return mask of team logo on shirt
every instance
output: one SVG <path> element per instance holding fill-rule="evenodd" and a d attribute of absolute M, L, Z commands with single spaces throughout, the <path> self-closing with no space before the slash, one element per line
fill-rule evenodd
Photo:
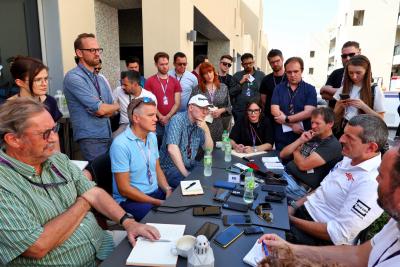
<path fill-rule="evenodd" d="M 347 179 L 347 181 L 354 181 L 353 175 L 351 173 L 347 172 L 346 171 L 345 175 Z"/>
<path fill-rule="evenodd" d="M 365 204 L 365 203 L 358 199 L 357 201 L 352 207 L 351 211 L 356 214 L 356 215 L 362 219 L 364 218 L 371 209 L 370 207 Z"/>

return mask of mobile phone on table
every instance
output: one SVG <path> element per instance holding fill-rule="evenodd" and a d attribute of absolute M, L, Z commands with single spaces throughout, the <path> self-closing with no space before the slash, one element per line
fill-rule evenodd
<path fill-rule="evenodd" d="M 282 202 L 283 198 L 284 200 L 284 196 L 272 195 L 268 195 L 266 196 L 265 197 L 265 201 L 268 202 L 275 202 L 279 203 Z"/>
<path fill-rule="evenodd" d="M 249 226 L 251 227 L 246 227 L 244 230 L 244 234 L 246 235 L 259 234 L 263 234 L 264 232 L 262 228 L 258 226 Z"/>
<path fill-rule="evenodd" d="M 225 181 L 215 181 L 213 185 L 214 187 L 218 188 L 222 188 L 230 190 L 232 190 L 236 188 L 236 184 L 234 183 L 229 182 Z"/>
<path fill-rule="evenodd" d="M 231 244 L 238 238 L 242 235 L 244 231 L 241 229 L 233 225 L 224 230 L 224 231 L 220 233 L 215 237 L 214 242 L 218 245 L 224 248 L 228 247 Z"/>
<path fill-rule="evenodd" d="M 238 211 L 243 212 L 247 212 L 249 208 L 249 206 L 247 204 L 239 203 L 228 201 L 222 205 L 223 208 Z"/>
<path fill-rule="evenodd" d="M 240 174 L 244 173 L 242 172 L 244 171 L 239 168 L 233 165 L 231 166 L 227 168 L 226 167 L 226 171 L 230 172 L 231 173 Z"/>
<path fill-rule="evenodd" d="M 223 218 L 222 218 L 224 226 L 237 225 L 247 225 L 251 224 L 251 219 L 250 215 L 223 215 Z"/>
<path fill-rule="evenodd" d="M 221 213 L 221 208 L 218 206 L 201 206 L 199 207 L 194 207 L 193 210 L 193 216 L 213 216 L 220 215 Z"/>
<path fill-rule="evenodd" d="M 216 201 L 221 202 L 226 202 L 229 197 L 231 193 L 231 191 L 224 189 L 218 189 L 213 199 Z"/>
<path fill-rule="evenodd" d="M 345 94 L 341 93 L 343 94 L 339 94 L 340 100 L 345 100 L 350 98 L 350 95 L 349 94 Z"/>
<path fill-rule="evenodd" d="M 212 238 L 218 230 L 219 229 L 219 225 L 210 222 L 206 222 L 196 231 L 195 236 L 196 237 L 199 235 L 203 235 L 207 237 L 208 240 L 211 240 Z"/>

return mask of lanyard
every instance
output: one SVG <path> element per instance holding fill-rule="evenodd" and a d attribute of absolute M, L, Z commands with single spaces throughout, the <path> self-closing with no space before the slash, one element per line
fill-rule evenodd
<path fill-rule="evenodd" d="M 184 75 L 184 72 L 178 79 L 178 76 L 176 72 L 175 71 L 175 76 L 178 81 L 181 82 L 182 79 Z"/>
<path fill-rule="evenodd" d="M 250 123 L 250 131 L 252 139 L 253 147 L 254 148 L 255 148 L 257 139 L 261 142 L 259 143 L 262 144 L 262 142 L 260 138 L 258 136 L 256 131 L 252 125 Z"/>
<path fill-rule="evenodd" d="M 101 93 L 101 91 L 98 81 L 97 75 L 94 74 L 94 79 L 92 79 L 92 78 L 78 63 L 78 66 L 86 75 L 90 80 L 94 86 L 99 96 L 99 98 L 102 102 L 103 101 Z"/>
<path fill-rule="evenodd" d="M 293 92 L 289 85 L 288 89 L 289 101 L 289 106 L 288 111 L 289 115 L 291 115 L 295 114 L 294 109 L 294 99 L 297 94 L 297 93 L 299 89 L 300 85 L 300 83 L 294 92 Z"/>
<path fill-rule="evenodd" d="M 394 246 L 394 245 L 398 240 L 396 239 L 390 246 L 386 248 L 386 249 L 376 261 L 372 266 L 373 267 L 375 267 L 380 261 L 380 260 L 385 253 L 393 246 Z M 381 262 L 383 262 L 396 256 L 400 255 L 400 250 L 396 251 L 390 255 Z"/>
<path fill-rule="evenodd" d="M 140 144 L 140 140 L 136 140 L 136 143 L 141 152 L 142 155 L 146 162 L 146 169 L 148 181 L 151 186 L 152 182 L 152 175 L 150 169 L 150 147 L 147 148 L 146 144 L 142 146 L 138 144 Z M 147 159 L 146 157 L 144 149 L 145 149 L 146 147 L 148 152 Z M 150 146 L 150 142 L 149 145 Z"/>
<path fill-rule="evenodd" d="M 166 95 L 166 93 L 168 85 L 169 80 L 169 76 L 168 76 L 165 87 L 164 86 L 160 79 L 158 75 L 157 74 L 157 78 L 162 88 L 164 95 L 165 97 Z"/>
<path fill-rule="evenodd" d="M 210 101 L 212 105 L 214 102 L 214 97 L 216 92 L 216 88 L 214 88 L 214 84 L 213 84 L 211 89 L 207 90 L 208 93 L 210 97 Z"/>
<path fill-rule="evenodd" d="M 281 80 L 277 83 L 274 75 L 272 75 L 273 80 L 274 84 L 274 87 L 275 89 L 276 85 L 282 83 L 285 79 L 285 75 L 281 76 Z"/>
<path fill-rule="evenodd" d="M 192 158 L 192 153 L 191 138 L 193 133 L 196 128 L 196 126 L 192 126 L 192 127 L 188 135 L 188 143 L 186 148 L 187 150 L 187 156 L 190 161 Z"/>

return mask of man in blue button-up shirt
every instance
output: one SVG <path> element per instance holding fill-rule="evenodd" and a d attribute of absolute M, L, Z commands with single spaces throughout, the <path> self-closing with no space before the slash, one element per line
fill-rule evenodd
<path fill-rule="evenodd" d="M 98 44 L 94 34 L 83 33 L 78 36 L 74 43 L 74 47 L 76 55 L 79 60 L 78 66 L 67 73 L 64 79 L 64 92 L 67 102 L 73 129 L 74 140 L 79 143 L 82 155 L 86 160 L 91 161 L 98 156 L 107 152 L 111 144 L 111 129 L 109 117 L 119 110 L 119 103 L 113 103 L 111 92 L 104 78 L 94 74 L 94 67 L 99 64 L 100 59 L 100 55 L 103 50 Z"/>

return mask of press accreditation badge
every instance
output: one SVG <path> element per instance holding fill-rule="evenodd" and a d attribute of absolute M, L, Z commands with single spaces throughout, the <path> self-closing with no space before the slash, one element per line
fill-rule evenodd
<path fill-rule="evenodd" d="M 165 95 L 163 98 L 163 103 L 164 105 L 168 105 L 168 99 Z"/>

